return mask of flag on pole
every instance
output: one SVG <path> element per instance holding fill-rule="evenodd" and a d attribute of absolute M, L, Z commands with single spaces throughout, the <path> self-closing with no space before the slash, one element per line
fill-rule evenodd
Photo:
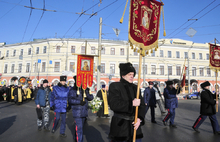
<path fill-rule="evenodd" d="M 215 71 L 217 70 L 218 72 L 220 69 L 220 46 L 218 46 L 214 44 L 208 44 L 210 45 L 209 52 L 210 53 L 209 57 L 210 61 L 209 65 L 212 70 Z"/>
<path fill-rule="evenodd" d="M 184 65 L 183 75 L 181 83 L 181 87 L 184 87 L 185 86 L 186 74 L 186 68 L 188 68 Z"/>
<path fill-rule="evenodd" d="M 131 0 L 130 4 L 130 8 L 129 33 L 129 38 L 130 44 L 142 49 L 142 56 L 145 56 L 146 51 L 147 53 L 147 54 L 151 52 L 147 52 L 154 49 L 156 50 L 158 48 L 159 28 L 160 16 L 162 3 L 155 0 Z M 136 50 L 136 49 L 137 48 L 133 49 Z"/>

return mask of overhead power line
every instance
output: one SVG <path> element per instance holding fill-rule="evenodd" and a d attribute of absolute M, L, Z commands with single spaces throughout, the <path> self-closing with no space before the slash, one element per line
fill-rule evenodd
<path fill-rule="evenodd" d="M 207 8 L 213 3 L 217 0 L 215 0 L 213 1 L 200 11 L 192 17 L 189 19 L 192 19 L 196 16 Z M 178 30 L 188 22 L 190 22 L 188 20 L 179 27 L 167 36 L 168 37 Z"/>

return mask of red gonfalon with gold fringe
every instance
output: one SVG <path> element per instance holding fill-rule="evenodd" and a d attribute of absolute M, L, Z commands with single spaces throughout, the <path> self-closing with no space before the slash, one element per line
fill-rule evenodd
<path fill-rule="evenodd" d="M 161 3 L 155 0 L 131 0 L 130 4 L 130 8 L 129 33 L 129 41 L 134 45 L 141 49 L 145 52 L 154 48 L 158 48 L 159 28 L 160 17 L 161 9 Z"/>
<path fill-rule="evenodd" d="M 210 58 L 209 56 L 210 60 L 210 64 L 209 65 L 212 70 L 217 71 L 215 70 L 219 71 L 220 69 L 220 46 L 218 46 L 214 44 L 209 44 L 210 46 L 209 50 L 210 52 Z"/>
<path fill-rule="evenodd" d="M 93 66 L 94 58 L 93 56 L 79 55 L 78 54 L 77 65 L 77 79 L 76 83 L 77 87 L 81 87 L 82 84 L 82 89 L 86 90 L 87 86 L 91 87 L 93 83 Z"/>

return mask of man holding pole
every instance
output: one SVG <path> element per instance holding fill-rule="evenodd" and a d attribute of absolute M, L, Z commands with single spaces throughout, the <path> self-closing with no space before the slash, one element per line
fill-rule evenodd
<path fill-rule="evenodd" d="M 137 85 L 133 84 L 133 80 L 136 73 L 135 69 L 134 68 L 131 63 L 122 63 L 119 65 L 120 71 L 120 78 L 121 76 L 120 82 L 116 82 L 112 83 L 111 84 L 109 88 L 109 105 L 114 114 L 111 121 L 110 128 L 109 138 L 114 142 L 131 142 L 133 139 L 132 135 L 133 137 L 134 130 L 136 130 L 136 142 L 141 142 L 141 138 L 143 138 L 143 134 L 141 130 L 141 125 L 144 125 L 145 107 L 144 101 L 141 95 L 140 94 L 140 99 L 136 99 L 137 91 Z M 135 113 L 135 109 L 138 105 L 138 116 L 137 121 L 138 122 L 134 123 Z"/>
<path fill-rule="evenodd" d="M 216 112 L 215 105 L 218 104 L 218 98 L 215 100 L 214 100 L 216 96 L 209 90 L 210 83 L 207 81 L 201 84 L 201 88 L 203 89 L 201 93 L 201 101 L 200 114 L 201 114 L 195 122 L 193 126 L 192 127 L 196 132 L 200 133 L 200 131 L 198 129 L 200 125 L 204 122 L 207 117 L 208 115 L 213 129 L 213 133 L 216 134 L 220 135 L 220 130 L 219 126 L 218 121 L 215 114 L 216 114 Z M 216 92 L 217 94 L 220 92 Z"/>

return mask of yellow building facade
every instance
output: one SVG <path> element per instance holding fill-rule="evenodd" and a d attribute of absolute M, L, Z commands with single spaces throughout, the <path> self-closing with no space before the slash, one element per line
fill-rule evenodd
<path fill-rule="evenodd" d="M 73 76 L 76 75 L 77 59 L 77 54 L 98 55 L 98 39 L 64 39 L 52 38 L 50 39 L 35 39 L 34 41 L 7 45 L 8 44 L 2 43 L 0 45 L 0 64 L 1 82 L 4 82 L 9 85 L 15 83 L 10 79 L 15 76 L 19 78 L 22 76 L 28 77 L 31 79 L 34 86 L 46 79 L 52 84 L 58 84 L 60 75 L 67 75 L 69 84 L 74 84 Z M 200 90 L 199 85 L 205 81 L 210 81 L 211 85 L 212 85 L 210 89 L 214 90 L 215 84 L 215 73 L 209 67 L 209 46 L 206 42 L 205 44 L 196 43 L 179 39 L 161 39 L 159 42 L 159 46 L 158 50 L 151 53 L 144 57 L 142 62 L 141 81 L 141 86 L 147 86 L 149 81 L 159 81 L 162 90 L 165 86 L 165 81 L 170 80 L 180 80 L 180 78 L 184 62 L 189 71 L 189 77 L 191 86 L 190 88 L 191 92 Z M 137 73 L 139 66 L 139 57 L 137 52 L 134 52 L 126 41 L 102 40 L 101 61 L 101 84 L 106 84 L 108 87 L 111 82 L 120 81 L 120 77 L 118 65 L 124 62 L 131 62 L 135 68 Z M 94 57 L 94 73 L 93 90 L 95 90 L 95 86 L 97 83 L 97 57 Z M 186 72 L 186 79 L 188 79 L 188 70 Z M 137 74 L 134 83 L 137 83 Z M 216 87 L 220 87 L 218 83 Z M 188 90 L 186 86 L 185 90 Z"/>

